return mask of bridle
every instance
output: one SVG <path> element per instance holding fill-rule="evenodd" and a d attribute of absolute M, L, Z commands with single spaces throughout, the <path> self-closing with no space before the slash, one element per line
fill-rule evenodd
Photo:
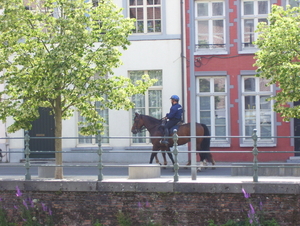
<path fill-rule="evenodd" d="M 137 131 L 137 133 L 140 133 L 146 130 L 147 130 L 145 126 L 144 125 L 139 128 L 136 126 L 134 126 L 134 128 L 135 131 Z M 137 124 L 135 122 L 135 120 L 137 116 L 135 116 L 134 121 L 134 125 Z"/>

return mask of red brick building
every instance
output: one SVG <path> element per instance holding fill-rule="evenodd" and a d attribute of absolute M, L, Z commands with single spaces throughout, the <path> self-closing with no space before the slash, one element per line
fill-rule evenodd
<path fill-rule="evenodd" d="M 293 119 L 289 122 L 283 122 L 281 117 L 273 111 L 273 102 L 267 99 L 279 91 L 276 86 L 269 87 L 265 86 L 267 81 L 255 76 L 254 53 L 258 50 L 253 43 L 257 38 L 256 27 L 259 22 L 267 21 L 267 17 L 273 3 L 284 6 L 287 4 L 296 5 L 297 1 L 253 0 L 186 0 L 185 4 L 186 20 L 186 34 L 187 80 L 188 90 L 187 97 L 188 117 L 191 121 L 190 111 L 195 111 L 197 121 L 208 125 L 212 134 L 211 145 L 211 151 L 236 151 L 240 153 L 215 153 L 214 156 L 217 161 L 253 161 L 253 156 L 250 152 L 253 147 L 253 141 L 250 137 L 254 129 L 257 129 L 259 151 L 268 153 L 259 153 L 258 161 L 284 161 L 295 154 L 299 148 L 296 141 L 292 138 L 279 138 L 279 136 L 288 136 L 299 135 L 297 129 L 298 121 Z M 240 151 L 249 151 L 244 153 Z"/>

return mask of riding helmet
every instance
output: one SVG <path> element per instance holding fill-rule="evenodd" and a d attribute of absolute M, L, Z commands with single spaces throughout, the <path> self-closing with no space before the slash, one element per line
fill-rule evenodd
<path fill-rule="evenodd" d="M 174 100 L 178 102 L 180 98 L 176 95 L 172 95 L 170 99 Z"/>

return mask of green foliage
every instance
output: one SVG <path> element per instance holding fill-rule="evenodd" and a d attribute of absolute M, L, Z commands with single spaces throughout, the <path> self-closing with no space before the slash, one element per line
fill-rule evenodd
<path fill-rule="evenodd" d="M 0 226 L 13 226 L 17 225 L 28 226 L 42 226 L 47 225 L 49 226 L 54 225 L 52 215 L 52 211 L 48 206 L 36 199 L 25 198 L 20 190 L 16 186 L 17 194 L 16 192 L 17 200 L 12 200 L 14 207 L 12 212 L 13 216 L 8 214 L 8 209 L 0 203 Z"/>
<path fill-rule="evenodd" d="M 9 220 L 8 220 L 6 212 L 4 208 L 2 206 L 0 209 L 0 226 L 13 226 L 14 224 L 9 222 Z"/>
<path fill-rule="evenodd" d="M 119 226 L 131 226 L 132 224 L 132 222 L 130 218 L 123 213 L 124 212 L 119 211 L 117 215 L 117 219 L 119 224 L 121 225 Z"/>
<path fill-rule="evenodd" d="M 228 220 L 225 224 L 221 224 L 221 225 L 216 224 L 213 220 L 209 220 L 208 225 L 209 226 L 254 226 L 259 224 L 251 224 L 249 221 L 249 219 L 244 219 L 246 220 L 240 221 Z M 260 226 L 279 226 L 279 224 L 273 219 L 271 220 L 261 221 Z"/>
<path fill-rule="evenodd" d="M 264 23 L 260 23 L 256 32 L 258 32 L 258 38 L 255 43 L 259 49 L 256 53 L 255 59 L 257 59 L 254 65 L 257 67 L 258 77 L 266 78 L 270 80 L 269 85 L 276 84 L 280 87 L 281 91 L 276 94 L 276 96 L 272 97 L 276 101 L 274 107 L 275 111 L 281 114 L 285 121 L 289 121 L 292 118 L 300 118 L 300 105 L 292 107 L 288 105 L 289 102 L 300 101 L 300 61 L 299 57 L 300 51 L 300 8 L 298 7 L 291 8 L 287 5 L 286 11 L 282 6 L 272 5 L 272 12 L 268 15 L 269 24 Z"/>
<path fill-rule="evenodd" d="M 103 226 L 103 224 L 99 223 L 99 222 L 98 218 L 95 223 L 94 222 L 93 226 Z"/>
<path fill-rule="evenodd" d="M 5 82 L 5 90 L 0 93 L 2 100 L 0 104 L 0 120 L 6 121 L 8 117 L 14 118 L 14 122 L 8 129 L 10 133 L 22 129 L 30 129 L 32 121 L 39 117 L 38 108 L 43 107 L 51 108 L 56 120 L 68 119 L 77 109 L 86 120 L 82 131 L 83 135 L 92 135 L 103 129 L 103 119 L 95 109 L 95 101 L 100 102 L 103 109 L 123 109 L 127 110 L 133 107 L 130 97 L 135 94 L 144 92 L 155 82 L 147 77 L 133 84 L 130 79 L 122 76 L 113 76 L 113 69 L 121 65 L 120 57 L 122 49 L 126 49 L 129 44 L 128 37 L 133 28 L 133 20 L 123 17 L 121 10 L 115 6 L 111 0 L 99 1 L 98 7 L 93 7 L 92 1 L 78 0 L 63 0 L 57 1 L 45 0 L 36 4 L 36 0 L 29 0 L 28 5 L 34 10 L 26 10 L 23 0 L 1 0 L 0 5 L 4 12 L 0 17 L 0 71 L 5 72 L 0 75 L 0 82 Z"/>

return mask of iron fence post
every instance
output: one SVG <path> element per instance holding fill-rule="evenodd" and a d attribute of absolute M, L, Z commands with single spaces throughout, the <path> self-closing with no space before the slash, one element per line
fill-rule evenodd
<path fill-rule="evenodd" d="M 258 182 L 258 162 L 257 157 L 258 153 L 257 144 L 257 129 L 254 129 L 253 132 L 252 137 L 254 144 L 253 143 L 253 148 L 252 152 L 254 157 L 253 162 L 253 182 Z"/>
<path fill-rule="evenodd" d="M 25 167 L 26 169 L 25 180 L 31 180 L 31 176 L 29 171 L 30 167 L 30 162 L 29 157 L 30 153 L 29 144 L 30 137 L 29 135 L 29 131 L 25 131 L 25 138 L 24 136 L 25 143 L 25 147 L 24 151 L 25 157 Z"/>
<path fill-rule="evenodd" d="M 98 145 L 98 153 L 99 157 L 98 166 L 99 171 L 98 176 L 98 181 L 102 181 L 103 179 L 102 168 L 103 170 L 102 157 L 102 153 L 103 151 L 101 145 L 102 140 L 101 137 L 101 133 L 102 132 L 98 131 L 97 139 Z"/>
<path fill-rule="evenodd" d="M 174 129 L 173 139 L 174 145 L 173 143 L 174 148 L 173 151 L 175 164 L 174 162 L 174 182 L 177 182 L 179 180 L 179 176 L 178 172 L 179 168 L 178 159 L 178 143 L 177 145 L 178 137 L 177 131 L 178 130 Z"/>

